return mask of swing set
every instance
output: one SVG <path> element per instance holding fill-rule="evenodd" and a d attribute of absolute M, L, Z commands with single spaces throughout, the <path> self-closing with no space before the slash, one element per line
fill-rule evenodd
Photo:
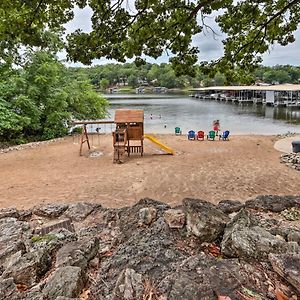
<path fill-rule="evenodd" d="M 144 111 L 137 109 L 117 109 L 115 112 L 115 116 L 114 121 L 106 120 L 84 121 L 73 121 L 72 126 L 82 125 L 83 127 L 80 137 L 80 149 L 79 153 L 82 157 L 82 148 L 84 143 L 87 143 L 88 148 L 90 151 L 91 147 L 89 136 L 91 136 L 91 141 L 93 144 L 93 137 L 96 133 L 98 137 L 98 145 L 100 144 L 99 137 L 101 128 L 96 127 L 94 131 L 93 125 L 105 124 L 104 125 L 110 124 L 113 137 L 113 146 L 114 150 L 113 159 L 113 163 L 124 163 L 126 156 L 130 157 L 130 155 L 135 153 L 143 156 L 144 152 L 144 137 L 154 143 L 167 153 L 173 155 L 174 151 L 152 136 L 144 133 Z M 115 126 L 115 131 L 112 130 L 113 123 Z M 91 130 L 87 130 L 89 125 Z"/>
<path fill-rule="evenodd" d="M 72 122 L 73 127 L 74 126 L 78 125 L 82 125 L 82 130 L 79 141 L 80 145 L 79 155 L 82 156 L 82 148 L 84 143 L 88 143 L 87 144 L 89 151 L 94 143 L 94 136 L 97 135 L 98 140 L 98 144 L 99 146 L 100 142 L 101 127 L 97 126 L 99 127 L 94 128 L 94 125 L 99 125 L 103 124 L 105 129 L 105 134 L 106 132 L 106 126 L 107 124 L 111 124 L 111 132 L 112 130 L 112 124 L 114 124 L 114 121 L 106 120 L 97 120 L 93 121 L 76 121 Z M 90 142 L 89 135 L 91 136 L 91 140 Z M 89 125 L 89 130 L 88 128 Z"/>

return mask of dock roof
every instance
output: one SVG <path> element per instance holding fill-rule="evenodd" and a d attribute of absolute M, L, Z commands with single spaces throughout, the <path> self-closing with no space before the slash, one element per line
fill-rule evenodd
<path fill-rule="evenodd" d="M 300 91 L 300 84 L 282 84 L 280 85 L 259 86 L 254 85 L 248 86 L 215 86 L 199 88 L 191 89 L 191 91 L 195 91 L 193 92 L 200 91 Z"/>

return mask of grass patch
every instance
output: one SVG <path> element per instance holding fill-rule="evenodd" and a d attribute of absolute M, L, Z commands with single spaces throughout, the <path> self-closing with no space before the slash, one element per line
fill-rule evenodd
<path fill-rule="evenodd" d="M 34 236 L 31 238 L 32 242 L 37 243 L 46 241 L 50 241 L 56 239 L 56 236 L 55 235 L 47 234 L 46 235 L 40 236 Z"/>

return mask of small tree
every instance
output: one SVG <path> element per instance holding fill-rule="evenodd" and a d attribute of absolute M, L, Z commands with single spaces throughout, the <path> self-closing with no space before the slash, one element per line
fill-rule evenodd
<path fill-rule="evenodd" d="M 132 87 L 136 87 L 138 83 L 138 80 L 136 76 L 132 74 L 128 77 L 128 85 L 130 85 Z"/>
<path fill-rule="evenodd" d="M 97 93 L 93 89 L 90 83 L 86 80 L 82 78 L 77 79 L 71 76 L 67 69 L 51 54 L 44 52 L 37 52 L 29 55 L 25 68 L 16 72 L 10 72 L 6 78 L 0 77 L 0 133 L 2 138 L 11 142 L 19 138 L 49 139 L 65 135 L 68 131 L 68 123 L 72 118 L 81 119 L 87 118 L 92 119 L 103 118 L 106 113 L 107 102 Z"/>
<path fill-rule="evenodd" d="M 100 81 L 100 86 L 101 90 L 106 90 L 109 86 L 109 80 L 106 78 L 102 78 Z"/>

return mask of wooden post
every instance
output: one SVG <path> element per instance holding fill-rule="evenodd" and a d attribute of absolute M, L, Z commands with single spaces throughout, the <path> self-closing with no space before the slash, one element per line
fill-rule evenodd
<path fill-rule="evenodd" d="M 84 124 L 83 127 L 83 131 L 81 135 L 80 147 L 80 151 L 79 153 L 81 157 L 82 155 L 82 147 L 83 143 L 87 142 L 89 151 L 90 149 L 90 145 L 87 131 L 86 124 Z"/>

